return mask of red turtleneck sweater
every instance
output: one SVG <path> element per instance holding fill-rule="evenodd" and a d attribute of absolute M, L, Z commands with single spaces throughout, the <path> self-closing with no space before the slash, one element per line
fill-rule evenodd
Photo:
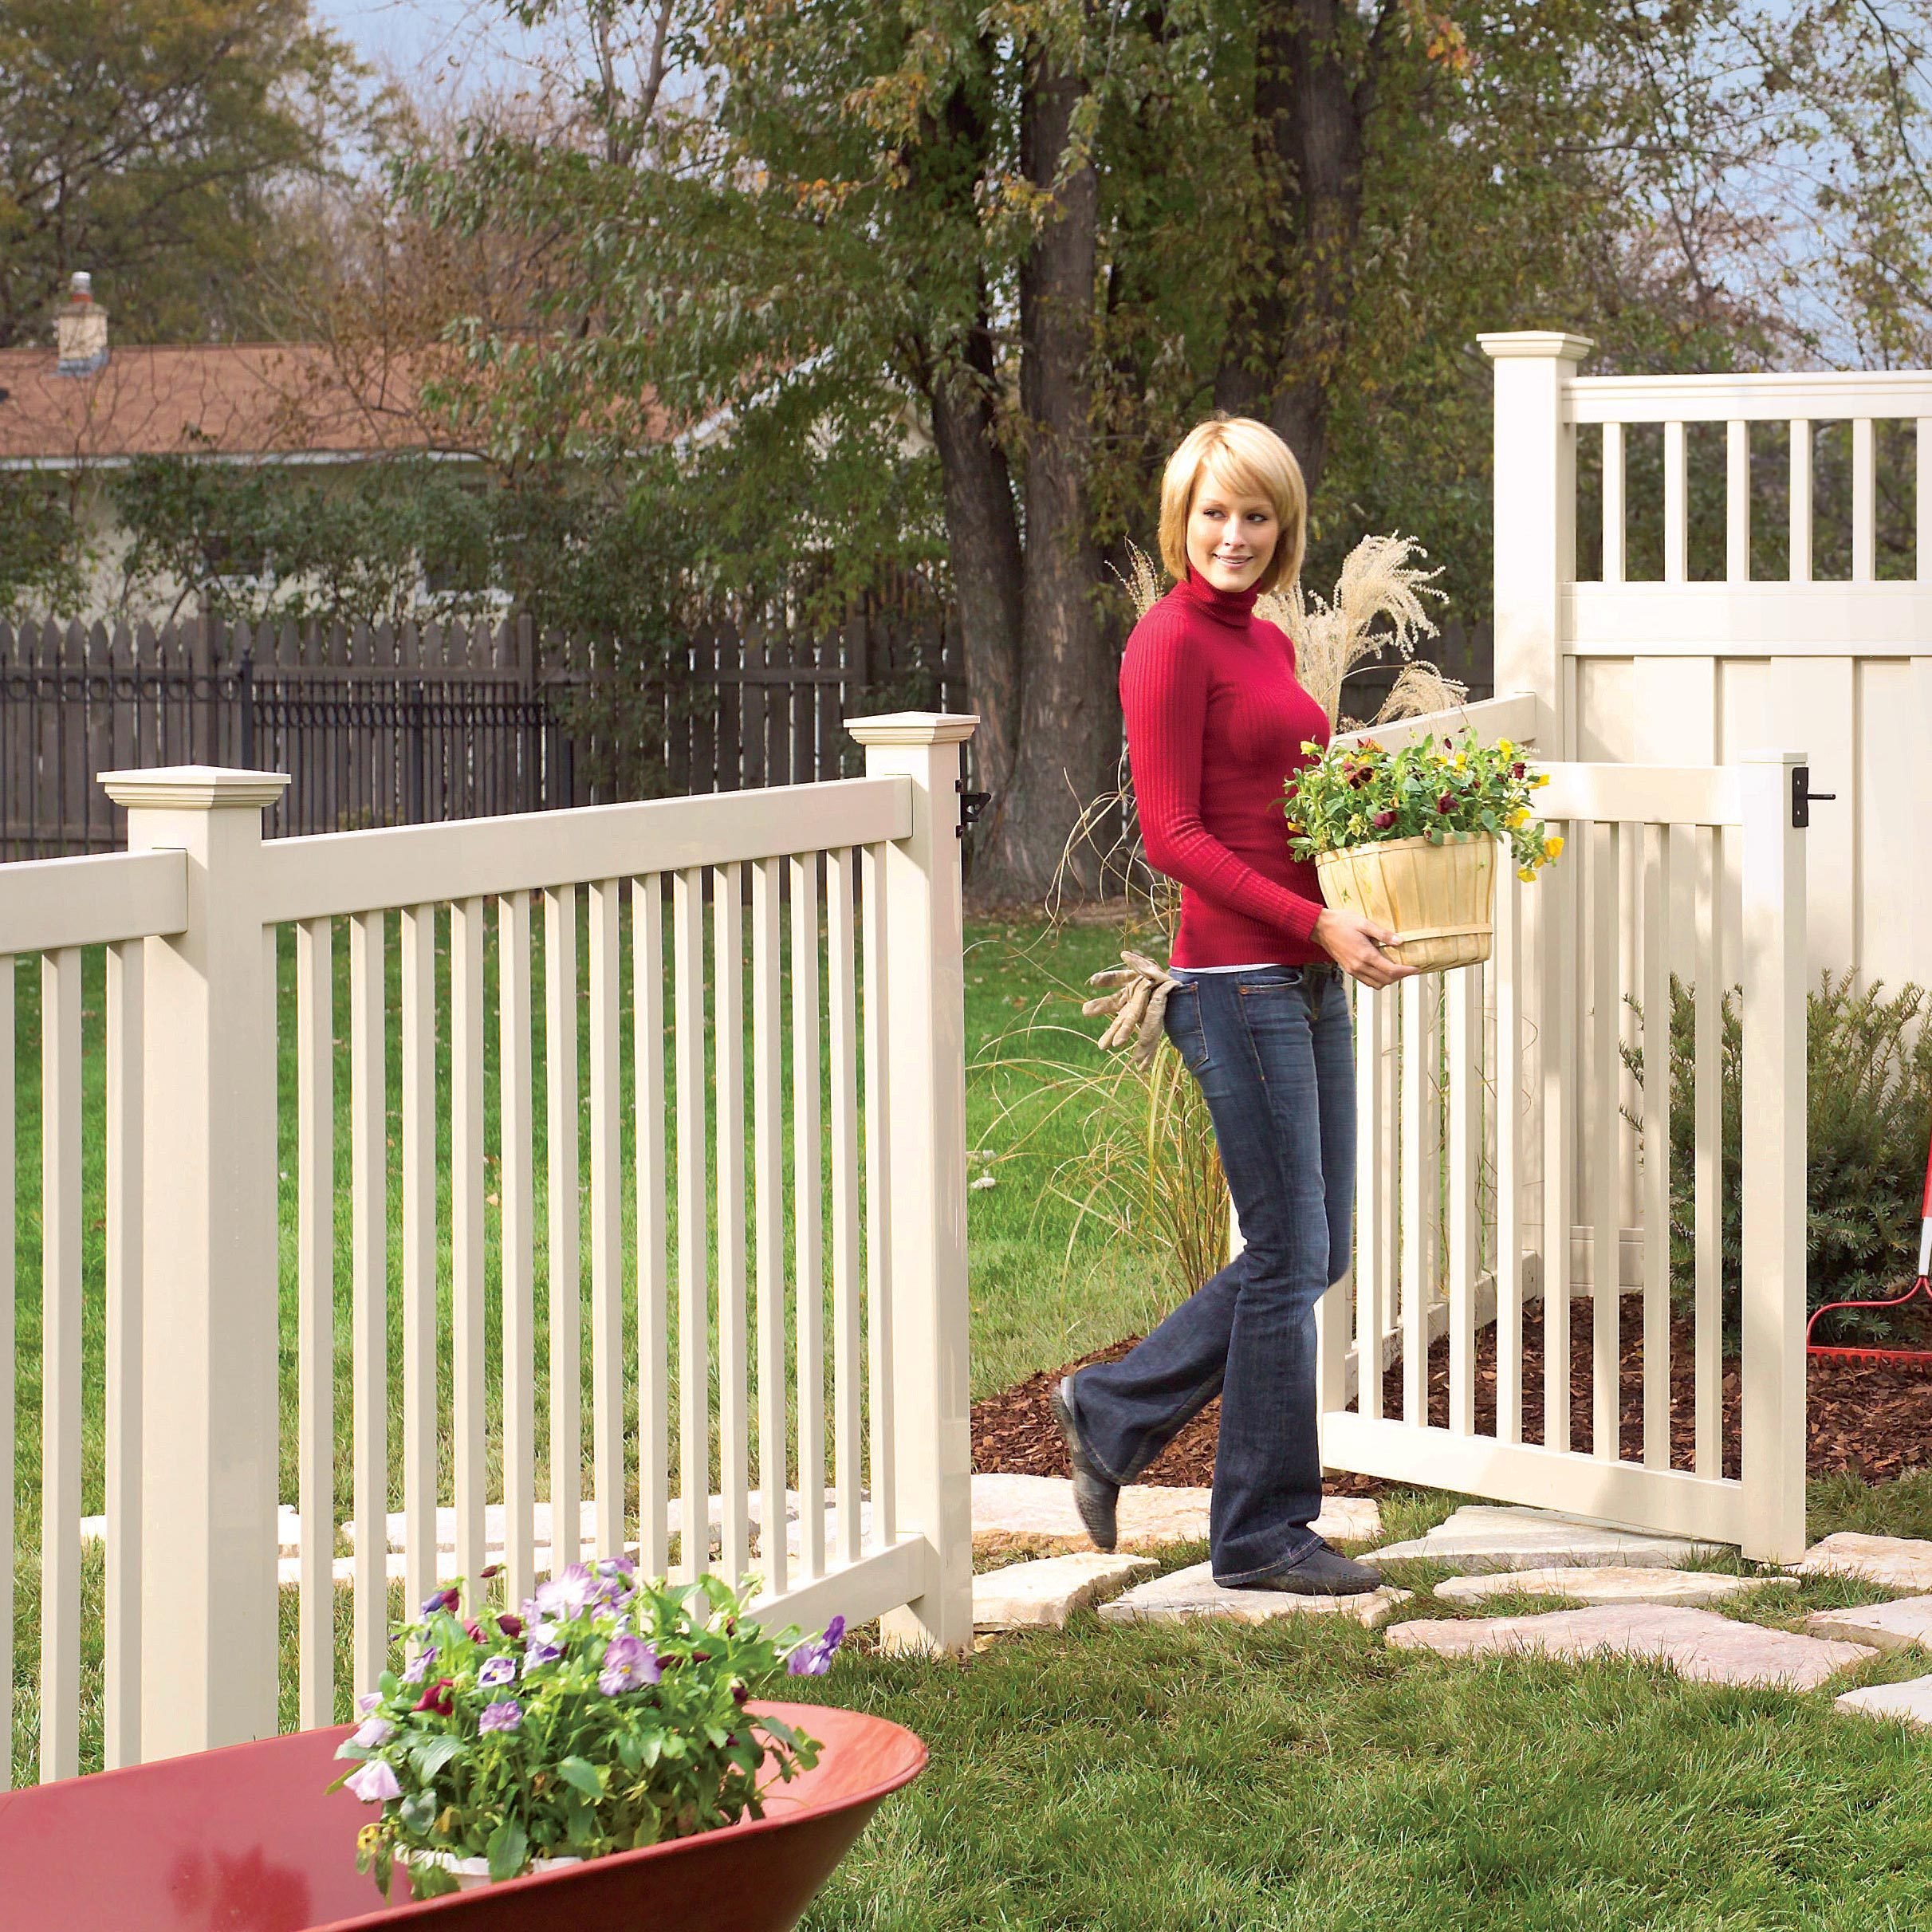
<path fill-rule="evenodd" d="M 1323 904 L 1314 865 L 1290 856 L 1283 801 L 1285 781 L 1305 762 L 1302 742 L 1328 743 L 1326 714 L 1297 680 L 1293 644 L 1277 626 L 1253 616 L 1256 593 L 1218 592 L 1191 570 L 1134 628 L 1121 667 L 1120 690 L 1134 788 L 1147 861 L 1182 886 L 1181 917 L 1170 963 L 1186 967 L 1316 962 L 1328 957 L 1312 938 Z"/>

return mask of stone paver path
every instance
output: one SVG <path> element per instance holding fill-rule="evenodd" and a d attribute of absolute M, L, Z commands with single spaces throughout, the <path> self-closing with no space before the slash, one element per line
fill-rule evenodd
<path fill-rule="evenodd" d="M 1534 1567 L 1640 1566 L 1674 1567 L 1716 1547 L 1682 1538 L 1588 1524 L 1556 1513 L 1524 1508 L 1468 1505 L 1419 1539 L 1390 1544 L 1372 1552 L 1369 1560 L 1378 1563 L 1406 1559 L 1428 1560 L 1465 1572 L 1517 1570 Z"/>
<path fill-rule="evenodd" d="M 1782 1580 L 1774 1577 L 1752 1577 L 1669 1568 L 1603 1565 L 1540 1568 L 1515 1572 L 1492 1572 L 1446 1579 L 1434 1587 L 1434 1596 L 1454 1602 L 1472 1601 L 1513 1592 L 1569 1597 L 1592 1605 L 1616 1603 L 1704 1604 Z"/>
<path fill-rule="evenodd" d="M 973 1591 L 974 1626 L 979 1630 L 1063 1629 L 1072 1612 L 1107 1596 L 1158 1567 L 1151 1558 L 1087 1551 L 1017 1564 L 975 1576 Z"/>
<path fill-rule="evenodd" d="M 1932 1541 L 1871 1536 L 1854 1532 L 1840 1532 L 1828 1537 L 1809 1550 L 1796 1567 L 1800 1575 L 1836 1574 L 1853 1576 L 1883 1588 L 1932 1592 Z"/>
<path fill-rule="evenodd" d="M 1812 1635 L 1869 1644 L 1887 1651 L 1916 1645 L 1932 1648 L 1932 1596 L 1922 1596 L 1867 1606 L 1820 1611 L 1807 1618 L 1805 1628 Z"/>
<path fill-rule="evenodd" d="M 1100 1617 L 1108 1623 L 1179 1622 L 1209 1619 L 1255 1623 L 1297 1615 L 1333 1615 L 1348 1618 L 1370 1627 L 1380 1624 L 1411 1593 L 1386 1586 L 1371 1593 L 1348 1596 L 1300 1596 L 1275 1591 L 1225 1589 L 1214 1583 L 1210 1564 L 1203 1563 L 1143 1584 L 1100 1608 Z"/>
<path fill-rule="evenodd" d="M 1874 1718 L 1899 1721 L 1919 1728 L 1932 1728 L 1932 1675 L 1907 1681 L 1869 1687 L 1843 1694 L 1834 1700 L 1836 1708 L 1843 1712 Z"/>
<path fill-rule="evenodd" d="M 1087 1536 L 1073 1503 L 1072 1484 L 1068 1479 L 1009 1474 L 976 1474 L 972 1479 L 974 1533 L 1000 1533 L 1084 1542 Z M 1211 1492 L 1209 1489 L 1133 1485 L 1120 1491 L 1117 1513 L 1119 1541 L 1124 1545 L 1145 1546 L 1207 1540 Z M 1379 1506 L 1373 1499 L 1328 1497 L 1313 1528 L 1328 1540 L 1371 1540 L 1382 1534 Z"/>
<path fill-rule="evenodd" d="M 1463 1621 L 1422 1620 L 1401 1623 L 1387 1634 L 1395 1647 L 1426 1649 L 1449 1657 L 1530 1652 L 1566 1659 L 1610 1653 L 1670 1662 L 1686 1678 L 1702 1682 L 1808 1690 L 1875 1653 L 1862 1644 L 1830 1641 L 1735 1621 L 1704 1610 L 1677 1606 L 1602 1606 L 1534 1616 L 1478 1619 Z"/>

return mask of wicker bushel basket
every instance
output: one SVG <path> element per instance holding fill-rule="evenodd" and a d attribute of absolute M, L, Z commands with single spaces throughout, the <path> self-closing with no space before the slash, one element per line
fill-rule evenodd
<path fill-rule="evenodd" d="M 1440 970 L 1480 962 L 1490 957 L 1498 841 L 1481 832 L 1446 833 L 1438 844 L 1419 836 L 1318 853 L 1316 860 L 1324 899 L 1330 907 L 1352 910 L 1393 929 L 1399 937 L 1384 949 L 1393 959 L 1422 970 Z"/>

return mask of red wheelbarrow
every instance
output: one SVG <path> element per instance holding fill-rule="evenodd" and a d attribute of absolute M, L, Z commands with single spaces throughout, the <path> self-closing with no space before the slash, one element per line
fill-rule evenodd
<path fill-rule="evenodd" d="M 355 1865 L 355 1837 L 372 1812 L 348 1792 L 325 1789 L 339 1770 L 332 1753 L 351 1726 L 292 1734 L 0 1795 L 0 1925 L 44 1932 L 321 1932 L 324 1928 L 409 1926 L 435 1932 L 512 1932 L 569 1921 L 660 1932 L 787 1932 L 885 1797 L 915 1777 L 927 1761 L 924 1745 L 910 1731 L 881 1719 L 835 1708 L 777 1704 L 761 1707 L 809 1730 L 824 1746 L 817 1765 L 769 1795 L 765 1816 L 717 1831 L 419 1903 L 402 1896 L 388 1905 Z"/>

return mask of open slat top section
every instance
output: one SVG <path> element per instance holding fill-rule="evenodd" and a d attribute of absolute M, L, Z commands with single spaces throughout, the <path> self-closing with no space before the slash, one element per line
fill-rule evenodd
<path fill-rule="evenodd" d="M 1576 423 L 1729 421 L 1843 420 L 1860 419 L 1906 419 L 1932 415 L 1932 372 L 1915 370 L 1572 377 L 1564 384 L 1564 413 Z"/>
<path fill-rule="evenodd" d="M 912 829 L 910 780 L 886 777 L 279 840 L 264 848 L 262 919 L 268 923 L 518 891 L 905 839 Z"/>

